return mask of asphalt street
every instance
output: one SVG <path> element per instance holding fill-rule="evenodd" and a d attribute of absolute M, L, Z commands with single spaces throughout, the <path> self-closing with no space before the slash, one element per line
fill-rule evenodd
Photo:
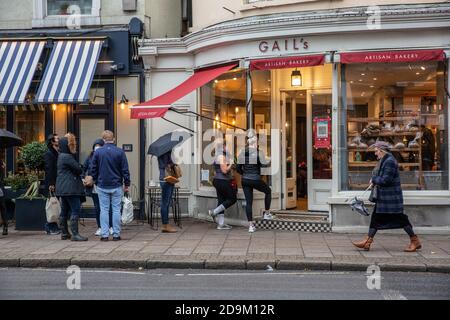
<path fill-rule="evenodd" d="M 382 272 L 378 282 L 371 278 L 364 272 L 324 272 L 240 271 L 172 269 L 161 269 L 137 271 L 96 269 L 82 269 L 78 272 L 68 274 L 65 269 L 45 269 L 1 268 L 0 273 L 0 299 L 108 299 L 137 299 L 164 300 L 219 299 L 237 300 L 246 299 L 250 300 L 259 299 L 273 300 L 284 299 L 354 299 L 377 300 L 434 299 L 450 299 L 450 278 L 448 274 L 429 273 Z M 379 288 L 368 289 L 368 281 L 372 288 L 379 283 Z"/>

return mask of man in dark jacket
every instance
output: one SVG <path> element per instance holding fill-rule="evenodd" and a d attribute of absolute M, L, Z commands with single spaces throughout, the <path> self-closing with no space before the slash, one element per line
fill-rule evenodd
<path fill-rule="evenodd" d="M 47 143 L 48 151 L 44 154 L 45 172 L 45 191 L 50 193 L 54 193 L 55 189 L 57 173 L 57 162 L 59 151 L 59 139 L 58 134 L 54 133 L 47 136 Z M 57 223 L 46 223 L 45 227 L 47 234 L 56 235 L 60 233 Z"/>
<path fill-rule="evenodd" d="M 124 151 L 116 146 L 114 135 L 110 130 L 105 130 L 102 135 L 105 145 L 96 151 L 92 159 L 90 172 L 97 187 L 101 211 L 100 215 L 101 225 L 101 241 L 107 241 L 109 234 L 109 208 L 112 207 L 113 215 L 113 241 L 121 240 L 120 236 L 121 226 L 121 203 L 123 192 L 128 192 L 130 184 L 130 177 L 127 159 Z"/>

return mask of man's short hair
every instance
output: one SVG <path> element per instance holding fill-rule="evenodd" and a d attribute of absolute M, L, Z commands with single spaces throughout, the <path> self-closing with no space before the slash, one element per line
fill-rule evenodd
<path fill-rule="evenodd" d="M 51 133 L 53 134 L 49 134 L 47 137 L 47 146 L 50 146 L 51 147 L 53 142 L 55 142 L 55 137 L 59 135 L 56 133 Z"/>
<path fill-rule="evenodd" d="M 114 141 L 114 134 L 113 132 L 109 130 L 104 130 L 106 131 L 103 131 L 102 135 L 102 139 L 106 142 L 110 142 Z"/>

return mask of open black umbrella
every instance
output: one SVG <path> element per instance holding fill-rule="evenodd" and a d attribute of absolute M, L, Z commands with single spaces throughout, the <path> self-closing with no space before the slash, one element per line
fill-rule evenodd
<path fill-rule="evenodd" d="M 148 150 L 148 154 L 154 155 L 156 156 L 160 156 L 172 150 L 178 145 L 182 143 L 191 137 L 192 137 L 192 134 L 187 132 L 181 131 L 173 131 L 162 136 L 155 141 L 149 146 Z"/>
<path fill-rule="evenodd" d="M 23 144 L 23 140 L 19 137 L 13 133 L 4 129 L 0 129 L 0 149 L 17 146 L 19 146 Z"/>

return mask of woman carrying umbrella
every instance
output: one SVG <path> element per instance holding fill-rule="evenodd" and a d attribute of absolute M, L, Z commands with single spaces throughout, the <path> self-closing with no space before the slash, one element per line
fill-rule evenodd
<path fill-rule="evenodd" d="M 397 161 L 389 151 L 390 145 L 383 141 L 378 141 L 373 146 L 379 162 L 373 173 L 372 178 L 370 182 L 373 187 L 378 189 L 376 198 L 375 207 L 371 219 L 369 231 L 367 237 L 363 240 L 359 242 L 352 242 L 357 247 L 369 251 L 375 235 L 378 230 L 403 228 L 410 237 L 410 245 L 403 251 L 408 252 L 413 252 L 421 248 L 421 244 L 417 236 L 414 232 L 408 217 L 403 211 L 403 198 Z"/>
<path fill-rule="evenodd" d="M 175 228 L 169 225 L 169 209 L 175 185 L 174 177 L 170 177 L 166 176 L 166 170 L 174 164 L 172 160 L 172 150 L 177 146 L 181 144 L 192 136 L 191 134 L 183 131 L 173 131 L 175 132 L 168 133 L 160 137 L 149 146 L 148 154 L 157 156 L 158 160 L 158 166 L 160 173 L 159 178 L 161 189 L 161 208 L 162 230 L 163 233 L 174 233 L 178 231 Z M 173 179 L 166 179 L 171 178 Z"/>

